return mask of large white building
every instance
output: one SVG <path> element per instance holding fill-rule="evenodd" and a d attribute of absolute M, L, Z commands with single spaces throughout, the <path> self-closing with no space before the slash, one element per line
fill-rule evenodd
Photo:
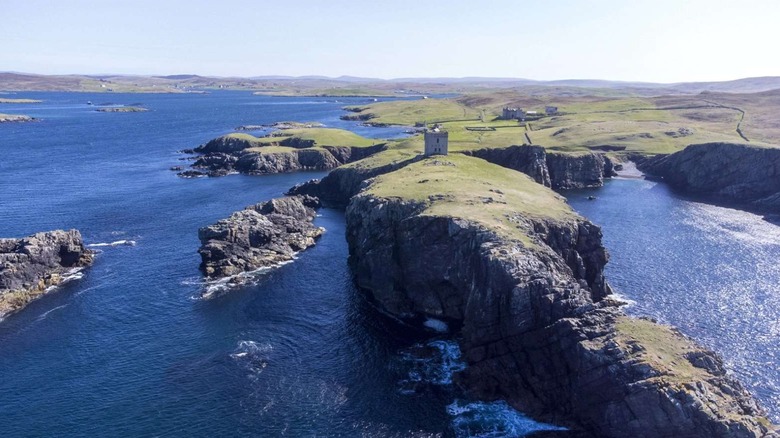
<path fill-rule="evenodd" d="M 424 156 L 439 155 L 448 155 L 448 132 L 444 131 L 437 127 L 429 130 L 427 128 L 424 134 L 424 140 L 425 144 L 424 151 Z"/>

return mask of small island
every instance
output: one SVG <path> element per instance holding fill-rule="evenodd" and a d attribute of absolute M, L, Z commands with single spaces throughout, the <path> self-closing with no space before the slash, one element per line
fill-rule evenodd
<path fill-rule="evenodd" d="M 20 104 L 41 103 L 42 101 L 43 100 L 30 99 L 26 99 L 6 98 L 0 98 L 0 104 Z"/>
<path fill-rule="evenodd" d="M 104 107 L 96 109 L 97 112 L 118 113 L 128 113 L 141 112 L 145 112 L 149 111 L 147 108 L 135 106 L 122 106 L 120 107 Z"/>
<path fill-rule="evenodd" d="M 23 115 L 4 114 L 0 114 L 0 123 L 26 122 L 36 121 L 36 119 L 29 116 Z"/>
<path fill-rule="evenodd" d="M 0 321 L 6 316 L 23 308 L 32 301 L 53 290 L 53 288 L 66 282 L 82 269 L 92 264 L 95 253 L 85 247 L 80 232 L 74 229 L 69 231 L 59 230 L 38 233 L 19 239 L 8 238 L 0 239 Z"/>

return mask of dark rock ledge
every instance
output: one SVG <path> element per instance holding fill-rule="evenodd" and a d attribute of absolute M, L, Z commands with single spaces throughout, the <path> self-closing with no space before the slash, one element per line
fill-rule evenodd
<path fill-rule="evenodd" d="M 0 240 L 0 319 L 13 312 L 20 310 L 35 299 L 51 291 L 53 287 L 59 285 L 68 280 L 68 275 L 82 268 L 92 264 L 95 253 L 85 248 L 79 230 L 66 231 L 60 230 L 39 233 L 19 239 L 8 238 Z"/>
<path fill-rule="evenodd" d="M 293 196 L 279 198 L 251 206 L 213 224 L 199 229 L 199 238 L 202 244 L 199 250 L 202 260 L 200 268 L 207 278 L 214 279 L 234 276 L 263 268 L 270 268 L 293 259 L 296 253 L 314 245 L 316 239 L 324 232 L 323 228 L 315 227 L 312 222 L 320 205 L 318 199 L 308 196 Z"/>
<path fill-rule="evenodd" d="M 742 144 L 720 143 L 692 144 L 681 151 L 671 154 L 636 160 L 638 168 L 652 177 L 660 179 L 676 189 L 688 194 L 702 196 L 711 201 L 743 208 L 749 210 L 775 214 L 780 214 L 780 148 L 766 147 Z"/>

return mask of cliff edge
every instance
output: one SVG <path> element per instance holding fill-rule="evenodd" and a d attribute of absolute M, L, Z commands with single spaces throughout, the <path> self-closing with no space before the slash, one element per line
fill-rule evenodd
<path fill-rule="evenodd" d="M 681 151 L 672 154 L 653 157 L 638 162 L 638 168 L 651 176 L 658 177 L 675 188 L 688 193 L 705 196 L 718 201 L 724 201 L 762 211 L 780 213 L 780 149 L 760 146 L 726 143 L 707 143 L 688 146 Z"/>

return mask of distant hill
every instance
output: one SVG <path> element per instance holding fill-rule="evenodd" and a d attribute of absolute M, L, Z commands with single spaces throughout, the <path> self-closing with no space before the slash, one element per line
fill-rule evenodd
<path fill-rule="evenodd" d="M 517 89 L 533 94 L 554 94 L 575 95 L 601 90 L 596 93 L 605 95 L 628 94 L 647 96 L 667 94 L 697 94 L 702 92 L 751 93 L 780 89 L 780 77 L 760 77 L 718 82 L 692 82 L 668 84 L 587 79 L 574 79 L 542 81 L 519 78 L 466 77 L 458 78 L 410 78 L 384 79 L 343 76 L 332 78 L 324 76 L 259 76 L 247 78 L 237 77 L 212 77 L 188 74 L 153 76 L 107 75 L 44 75 L 7 72 L 0 74 L 0 90 L 5 91 L 164 92 L 182 92 L 203 89 L 229 89 L 257 91 L 263 93 L 285 95 L 329 95 L 340 96 L 352 94 L 358 95 L 425 94 L 470 92 L 482 90 Z"/>

